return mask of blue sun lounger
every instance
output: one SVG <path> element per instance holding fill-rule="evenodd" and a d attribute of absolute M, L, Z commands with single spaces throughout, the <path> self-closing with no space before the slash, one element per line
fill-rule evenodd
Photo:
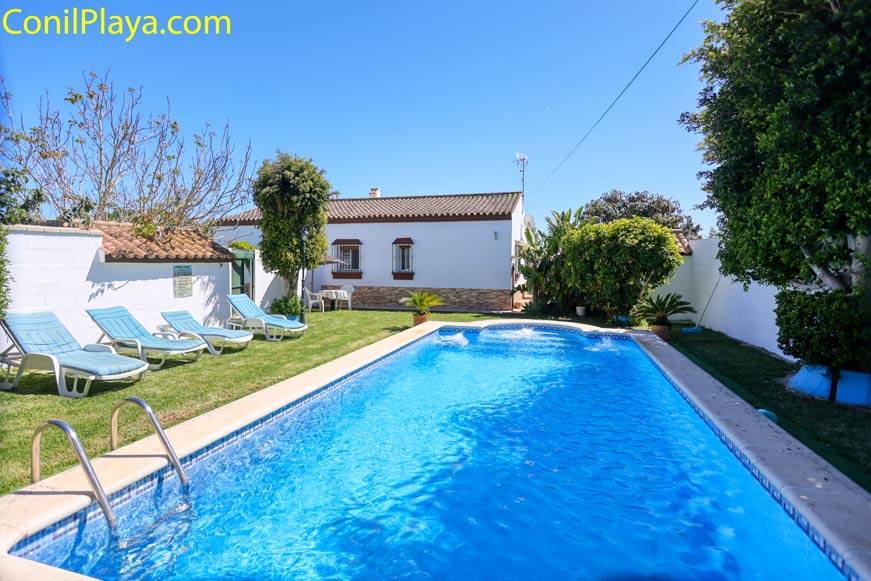
<path fill-rule="evenodd" d="M 198 337 L 206 343 L 209 351 L 212 355 L 220 355 L 226 345 L 242 345 L 243 349 L 249 345 L 253 338 L 253 333 L 248 331 L 228 329 L 217 327 L 206 327 L 200 323 L 187 311 L 161 312 L 162 317 L 167 321 L 168 325 L 161 327 L 162 330 L 171 330 L 179 333 L 184 332 L 189 335 Z"/>
<path fill-rule="evenodd" d="M 130 351 L 136 353 L 142 361 L 147 362 L 147 354 L 153 354 L 161 356 L 160 364 L 149 364 L 149 369 L 156 370 L 161 368 L 167 356 L 179 354 L 195 361 L 207 347 L 205 341 L 186 333 L 150 332 L 124 307 L 99 308 L 85 310 L 103 332 L 98 342 L 102 341 L 103 337 L 108 338 L 107 342 L 118 350 Z"/>
<path fill-rule="evenodd" d="M 92 380 L 116 380 L 138 375 L 141 380 L 148 368 L 147 363 L 117 354 L 111 346 L 95 344 L 81 346 L 56 316 L 49 311 L 24 314 L 9 313 L 0 323 L 10 338 L 12 345 L 0 354 L 0 364 L 7 367 L 6 375 L 0 389 L 13 389 L 17 387 L 25 371 L 29 369 L 46 370 L 54 373 L 59 395 L 64 397 L 79 398 L 88 394 Z M 14 381 L 10 386 L 9 377 L 12 367 L 17 367 L 18 371 Z M 72 389 L 66 386 L 66 376 L 73 377 Z M 79 379 L 86 379 L 81 391 L 77 390 Z"/>
<path fill-rule="evenodd" d="M 301 337 L 308 326 L 300 323 L 296 317 L 287 318 L 282 315 L 267 314 L 246 295 L 239 294 L 237 295 L 226 295 L 235 314 L 225 323 L 228 327 L 236 329 L 252 329 L 262 331 L 268 341 L 281 341 L 286 334 L 292 337 Z"/>

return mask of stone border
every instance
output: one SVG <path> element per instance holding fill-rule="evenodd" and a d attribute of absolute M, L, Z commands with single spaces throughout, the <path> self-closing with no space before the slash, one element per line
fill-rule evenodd
<path fill-rule="evenodd" d="M 492 327 L 549 327 L 605 335 L 629 335 L 738 458 L 849 579 L 871 579 L 871 495 L 828 464 L 662 340 L 647 332 L 601 328 L 575 323 L 519 319 L 510 321 L 496 320 L 472 323 L 430 322 L 402 332 L 166 430 L 181 458 L 202 453 L 239 431 L 304 399 L 308 400 L 346 376 L 371 365 L 443 327 L 469 329 Z M 75 467 L 0 498 L 0 579 L 15 579 L 72 581 L 91 578 L 7 554 L 18 542 L 58 523 L 94 503 L 81 469 Z M 154 435 L 93 460 L 94 467 L 108 494 L 114 494 L 168 469 L 167 461 Z"/>

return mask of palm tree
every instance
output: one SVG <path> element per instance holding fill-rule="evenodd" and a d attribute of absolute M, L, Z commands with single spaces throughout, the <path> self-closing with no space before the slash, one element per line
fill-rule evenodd
<path fill-rule="evenodd" d="M 639 302 L 632 310 L 632 316 L 639 319 L 646 319 L 654 325 L 671 327 L 671 323 L 668 318 L 673 315 L 697 312 L 689 302 L 682 300 L 682 295 L 675 293 L 667 293 L 669 294 L 654 296 L 649 296 Z"/>

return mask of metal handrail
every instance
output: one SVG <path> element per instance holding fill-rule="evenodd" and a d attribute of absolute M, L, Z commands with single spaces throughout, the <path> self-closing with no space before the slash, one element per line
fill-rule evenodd
<path fill-rule="evenodd" d="M 134 403 L 142 408 L 152 425 L 179 477 L 183 485 L 188 484 L 188 478 L 174 449 L 155 415 L 149 405 L 139 398 L 133 397 L 129 397 L 120 401 L 115 407 L 112 414 L 110 424 L 110 444 L 112 451 L 118 447 L 118 418 L 120 409 L 127 403 Z"/>
<path fill-rule="evenodd" d="M 102 509 L 110 527 L 114 533 L 117 527 L 117 522 L 115 514 L 109 503 L 108 499 L 76 432 L 67 424 L 61 420 L 53 419 L 45 422 L 36 429 L 32 439 L 31 478 L 33 484 L 41 480 L 41 440 L 43 432 L 50 426 L 55 426 L 65 434 L 73 447 L 82 468 L 89 482 L 99 504 Z"/>

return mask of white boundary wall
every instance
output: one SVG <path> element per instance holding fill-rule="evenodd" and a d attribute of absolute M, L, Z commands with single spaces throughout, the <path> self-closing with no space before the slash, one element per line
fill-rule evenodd
<path fill-rule="evenodd" d="M 776 287 L 752 283 L 745 292 L 743 284 L 723 275 L 718 285 L 720 263 L 717 257 L 719 239 L 715 237 L 689 241 L 694 254 L 684 257 L 684 262 L 678 269 L 674 278 L 656 291 L 659 295 L 670 292 L 679 293 L 697 309 L 698 313 L 686 316 L 697 322 L 710 296 L 710 303 L 701 322 L 701 326 L 722 332 L 734 338 L 759 347 L 791 360 L 777 346 L 778 327 L 775 322 Z"/>
<path fill-rule="evenodd" d="M 216 324 L 229 317 L 229 307 L 225 296 L 230 290 L 230 263 L 104 263 L 100 257 L 102 233 L 75 229 L 31 226 L 10 226 L 7 253 L 11 278 L 9 312 L 53 311 L 81 343 L 94 343 L 101 333 L 84 309 L 124 305 L 149 331 L 164 323 L 160 311 L 187 309 L 196 318 L 209 324 Z M 192 297 L 173 298 L 173 264 L 192 266 Z M 8 347 L 8 338 L 1 332 L 0 349 Z"/>

